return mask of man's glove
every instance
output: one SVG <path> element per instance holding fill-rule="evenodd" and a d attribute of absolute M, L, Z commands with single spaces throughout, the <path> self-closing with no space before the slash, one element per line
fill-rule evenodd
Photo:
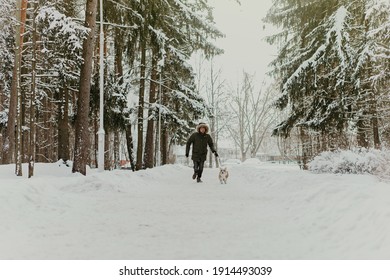
<path fill-rule="evenodd" d="M 189 155 L 189 154 L 185 154 L 185 155 L 188 159 Z"/>
<path fill-rule="evenodd" d="M 214 155 L 217 157 L 219 157 L 218 153 L 215 151 L 214 150 Z"/>

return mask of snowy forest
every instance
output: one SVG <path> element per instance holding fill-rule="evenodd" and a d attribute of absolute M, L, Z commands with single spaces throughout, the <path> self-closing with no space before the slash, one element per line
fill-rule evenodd
<path fill-rule="evenodd" d="M 267 43 L 278 46 L 278 53 L 271 65 L 269 77 L 274 82 L 255 90 L 254 79 L 263 79 L 244 72 L 242 82 L 234 88 L 228 88 L 220 78 L 218 69 L 209 68 L 206 86 L 188 60 L 198 53 L 211 64 L 214 57 L 224 53 L 214 41 L 224 36 L 213 19 L 213 10 L 207 0 L 105 0 L 101 2 L 94 0 L 0 0 L 0 124 L 0 164 L 15 164 L 16 175 L 22 176 L 22 163 L 29 163 L 29 177 L 34 176 L 34 162 L 73 161 L 73 171 L 86 175 L 86 166 L 97 167 L 100 102 L 104 103 L 104 169 L 109 170 L 117 167 L 124 151 L 133 171 L 173 162 L 172 145 L 183 145 L 199 120 L 207 119 L 217 146 L 219 134 L 230 139 L 239 148 L 241 159 L 255 156 L 266 137 L 273 135 L 282 155 L 300 160 L 305 169 L 310 160 L 324 151 L 346 150 L 359 147 L 380 149 L 390 146 L 390 3 L 386 0 L 275 0 L 263 22 L 278 27 L 278 33 L 267 37 Z M 99 66 L 101 57 L 104 62 L 104 69 Z M 100 100 L 101 89 L 104 93 L 104 100 Z M 103 10 L 103 23 L 99 20 Z"/>

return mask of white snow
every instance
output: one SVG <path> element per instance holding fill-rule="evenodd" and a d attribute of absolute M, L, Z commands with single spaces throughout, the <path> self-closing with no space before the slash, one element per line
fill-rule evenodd
<path fill-rule="evenodd" d="M 100 173 L 95 170 L 88 170 L 87 176 L 71 173 L 71 168 L 58 163 L 48 164 L 36 164 L 35 176 L 30 179 L 13 175 L 14 165 L 0 165 L 0 259 L 154 259 L 181 259 L 185 260 L 202 259 L 358 259 L 390 259 L 390 185 L 370 175 L 334 174 L 315 174 L 301 170 L 295 165 L 260 164 L 256 165 L 242 164 L 229 166 L 230 177 L 227 186 L 218 183 L 218 169 L 205 169 L 203 178 L 204 182 L 199 184 L 191 179 L 192 168 L 180 165 L 169 165 L 137 172 L 125 170 L 108 171 Z"/>

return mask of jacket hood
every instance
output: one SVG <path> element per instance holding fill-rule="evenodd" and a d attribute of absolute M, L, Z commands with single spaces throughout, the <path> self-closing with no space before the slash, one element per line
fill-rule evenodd
<path fill-rule="evenodd" d="M 209 131 L 209 128 L 207 124 L 205 123 L 199 123 L 196 129 L 198 133 L 199 132 L 200 134 L 200 128 L 203 127 L 205 128 L 205 133 L 206 135 Z"/>

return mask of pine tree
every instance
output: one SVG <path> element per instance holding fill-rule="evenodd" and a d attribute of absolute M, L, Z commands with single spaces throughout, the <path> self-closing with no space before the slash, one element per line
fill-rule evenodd
<path fill-rule="evenodd" d="M 364 25 L 366 15 L 372 5 L 379 1 L 355 1 L 351 3 L 347 1 L 309 1 L 305 2 L 290 0 L 276 2 L 268 14 L 266 20 L 282 27 L 282 32 L 269 38 L 270 43 L 282 42 L 278 57 L 273 63 L 275 73 L 282 79 L 281 94 L 276 103 L 277 107 L 290 113 L 288 117 L 278 125 L 273 134 L 287 137 L 294 127 L 299 127 L 301 132 L 302 144 L 305 161 L 315 152 L 312 145 L 315 135 L 320 135 L 327 138 L 325 149 L 348 147 L 347 135 L 353 128 L 357 127 L 357 136 L 360 140 L 360 145 L 365 145 L 367 121 L 373 128 L 375 146 L 379 146 L 377 112 L 377 95 L 361 87 L 360 81 L 363 76 L 371 76 L 374 70 L 367 64 L 363 64 L 364 71 L 355 70 L 361 61 L 361 51 L 368 49 L 361 46 L 362 39 L 368 34 Z M 386 17 L 382 15 L 376 24 L 386 30 Z M 381 1 L 382 13 L 388 16 L 389 5 Z M 371 43 L 383 37 L 376 32 Z M 380 69 L 386 69 L 382 62 L 376 65 Z"/>
<path fill-rule="evenodd" d="M 38 117 L 44 129 L 37 130 L 37 137 L 41 138 L 40 142 L 45 145 L 38 144 L 37 147 L 41 154 L 45 154 L 50 158 L 48 154 L 44 151 L 41 146 L 49 146 L 53 147 L 57 146 L 56 157 L 52 160 L 61 159 L 65 162 L 70 158 L 70 141 L 72 133 L 70 129 L 72 116 L 71 109 L 75 107 L 75 98 L 74 94 L 79 82 L 79 78 L 78 74 L 80 70 L 82 58 L 82 41 L 87 36 L 88 29 L 74 21 L 72 17 L 75 13 L 71 1 L 64 4 L 59 2 L 58 7 L 54 6 L 41 6 L 38 14 L 35 20 L 37 22 L 40 34 L 41 47 L 44 51 L 38 61 L 40 72 L 40 79 L 38 84 L 40 95 L 39 99 L 44 101 L 39 106 Z M 50 127 L 58 129 L 57 145 L 55 145 L 45 131 L 51 130 Z M 55 103 L 55 110 L 49 110 L 45 106 Z M 64 6 L 70 8 L 64 10 Z M 50 120 L 56 120 L 54 124 Z M 47 102 L 50 95 L 51 100 Z M 54 135 L 51 131 L 49 134 Z"/>
<path fill-rule="evenodd" d="M 380 119 L 383 119 L 383 114 L 379 111 L 387 109 L 381 107 L 387 103 L 387 89 L 389 84 L 388 79 L 390 75 L 388 59 L 390 55 L 390 41 L 387 35 L 390 29 L 388 23 L 390 16 L 390 4 L 383 1 L 367 1 L 358 6 L 357 13 L 361 15 L 360 18 L 359 29 L 356 36 L 359 40 L 356 46 L 357 50 L 355 60 L 352 81 L 354 88 L 355 99 L 352 105 L 357 117 L 358 136 L 357 136 L 360 146 L 366 147 L 370 144 L 366 140 L 370 134 L 373 140 L 373 146 L 377 148 L 381 147 L 380 126 Z M 367 128 L 372 127 L 372 134 Z"/>
<path fill-rule="evenodd" d="M 5 0 L 1 0 L 0 3 L 1 8 L 0 13 L 0 26 L 2 27 L 2 31 L 0 35 L 0 61 L 3 61 L 0 65 L 0 134 L 2 135 L 0 144 L 2 148 L 1 153 L 1 159 L 0 163 L 6 164 L 9 163 L 14 162 L 15 128 L 16 106 L 17 99 L 15 94 L 11 94 L 13 69 L 15 53 L 14 51 L 15 47 L 16 33 L 14 29 L 14 22 L 11 15 L 15 14 L 15 1 Z"/>
<path fill-rule="evenodd" d="M 27 0 L 22 0 L 21 2 L 17 1 L 16 18 L 18 23 L 17 27 L 15 43 L 16 47 L 15 52 L 15 58 L 13 75 L 12 79 L 11 100 L 10 105 L 13 100 L 17 101 L 15 105 L 9 106 L 12 107 L 17 106 L 16 117 L 17 119 L 16 124 L 17 130 L 15 134 L 15 157 L 16 163 L 15 172 L 17 176 L 22 176 L 22 165 L 24 153 L 23 138 L 24 111 L 23 102 L 23 94 L 21 91 L 21 67 L 23 44 L 24 33 L 26 20 L 27 4 Z M 11 127 L 10 121 L 7 126 Z M 11 113 L 8 117 L 11 118 Z M 12 110 L 16 110 L 13 107 Z"/>
<path fill-rule="evenodd" d="M 83 64 L 81 68 L 80 79 L 80 86 L 77 104 L 77 114 L 75 126 L 76 131 L 75 138 L 75 151 L 74 162 L 72 170 L 73 173 L 78 172 L 86 176 L 86 165 L 88 164 L 89 154 L 89 121 L 88 123 L 91 80 L 92 62 L 95 38 L 94 40 L 96 25 L 97 0 L 87 0 L 85 16 L 85 26 L 91 29 L 88 36 L 84 41 L 83 46 Z"/>

